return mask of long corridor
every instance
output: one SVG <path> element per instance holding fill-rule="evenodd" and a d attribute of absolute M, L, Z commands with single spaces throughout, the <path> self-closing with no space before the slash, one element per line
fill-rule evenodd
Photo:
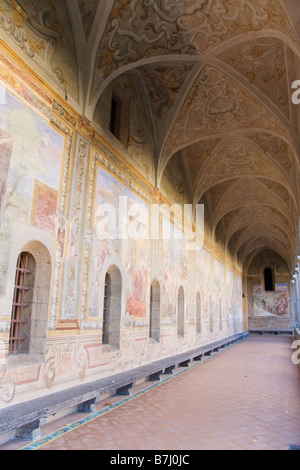
<path fill-rule="evenodd" d="M 43 431 L 48 438 L 35 443 L 31 448 L 45 450 L 234 450 L 288 450 L 290 445 L 300 445 L 300 369 L 292 363 L 292 338 L 285 336 L 267 336 L 251 335 L 248 339 L 231 347 L 223 352 L 198 365 L 178 372 L 178 376 L 148 387 L 149 383 L 134 389 L 130 398 L 115 397 L 98 404 L 98 413 L 88 417 L 88 421 L 84 423 L 84 416 L 78 414 L 70 415 L 47 425 Z M 13 441 L 2 448 L 30 448 L 24 443 Z M 65 423 L 74 423 L 70 428 Z"/>

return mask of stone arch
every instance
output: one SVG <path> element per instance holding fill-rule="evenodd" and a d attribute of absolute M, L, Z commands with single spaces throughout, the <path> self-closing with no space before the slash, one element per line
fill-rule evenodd
<path fill-rule="evenodd" d="M 50 289 L 52 269 L 52 263 L 50 254 L 45 245 L 38 241 L 30 241 L 24 245 L 18 256 L 18 261 L 25 253 L 28 257 L 29 269 L 32 273 L 30 283 L 26 288 L 32 289 L 28 292 L 26 302 L 29 306 L 26 313 L 27 323 L 23 329 L 23 333 L 25 338 L 24 343 L 24 347 L 18 352 L 33 355 L 38 358 L 44 360 L 46 355 L 47 334 L 50 294 Z M 15 284 L 14 298 L 16 294 L 16 286 Z"/>

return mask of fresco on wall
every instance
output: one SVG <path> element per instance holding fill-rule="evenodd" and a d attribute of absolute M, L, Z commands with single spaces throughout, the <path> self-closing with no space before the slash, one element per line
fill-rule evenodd
<path fill-rule="evenodd" d="M 94 318 L 99 317 L 100 299 L 103 294 L 100 284 L 104 265 L 109 258 L 119 260 L 124 268 L 126 276 L 126 295 L 127 299 L 126 312 L 140 318 L 146 318 L 146 312 L 148 285 L 148 255 L 149 251 L 148 226 L 149 208 L 145 202 L 126 187 L 117 179 L 98 164 L 96 171 L 96 177 L 94 209 L 93 242 L 92 246 L 90 280 L 89 307 L 89 317 Z M 127 221 L 127 230 L 121 229 L 122 221 Z M 136 229 L 137 236 L 132 238 L 133 229 Z"/>
<path fill-rule="evenodd" d="M 60 184 L 60 179 L 65 140 L 63 136 L 27 105 L 7 90 L 0 83 L 0 159 L 1 163 L 0 188 L 1 231 L 0 235 L 2 248 L 0 256 L 0 269 L 3 274 L 1 281 L 1 290 L 5 282 L 5 273 L 7 269 L 7 258 L 9 251 L 10 236 L 13 222 L 21 223 L 27 226 L 34 226 L 52 232 L 54 231 L 57 208 L 57 196 Z"/>
<path fill-rule="evenodd" d="M 57 207 L 57 193 L 58 192 L 38 181 L 35 181 L 34 188 L 33 200 L 31 216 L 31 224 L 41 229 L 47 230 L 53 232 L 55 228 L 55 223 Z"/>
<path fill-rule="evenodd" d="M 222 265 L 219 261 L 215 260 L 214 263 L 215 281 L 216 288 L 221 292 L 223 288 L 224 274 L 224 269 Z"/>
<path fill-rule="evenodd" d="M 9 92 L 2 89 L 2 96 L 6 97 L 0 102 L 0 124 L 1 136 L 6 135 L 9 139 L 8 143 L 10 147 L 9 172 L 6 167 L 7 179 L 7 185 L 5 199 L 5 206 L 2 206 L 2 215 L 7 218 L 12 218 L 17 215 L 17 219 L 21 218 L 26 223 L 30 223 L 31 206 L 33 201 L 34 188 L 36 181 L 48 188 L 52 191 L 50 198 L 50 206 L 53 206 L 53 191 L 58 191 L 59 187 L 62 160 L 64 145 L 64 137 L 58 132 L 28 106 Z M 44 200 L 48 197 L 44 191 Z"/>
<path fill-rule="evenodd" d="M 178 279 L 184 287 L 188 279 L 188 252 L 186 249 L 186 242 L 181 231 L 176 228 L 167 218 L 162 217 L 162 232 L 163 236 L 162 251 L 162 264 L 163 268 L 162 279 L 162 289 L 163 315 L 170 317 L 176 315 L 176 294 L 178 286 Z"/>
<path fill-rule="evenodd" d="M 272 316 L 276 317 L 289 316 L 289 311 L 288 296 L 287 292 L 277 292 L 262 292 L 253 294 L 253 316 Z"/>
<path fill-rule="evenodd" d="M 205 290 L 206 291 L 208 286 L 209 280 L 209 255 L 202 249 L 203 250 L 198 250 L 192 254 L 196 257 L 196 276 L 197 288 L 196 290 L 204 291 Z"/>
<path fill-rule="evenodd" d="M 234 305 L 233 304 L 233 291 L 234 287 L 233 282 L 233 275 L 232 271 L 228 270 L 227 271 L 227 285 L 228 311 L 228 315 L 230 318 L 233 314 Z"/>
<path fill-rule="evenodd" d="M 253 284 L 253 294 L 255 295 L 261 293 L 261 284 L 259 283 L 255 284 Z"/>
<path fill-rule="evenodd" d="M 1 155 L 0 162 L 0 228 L 1 226 L 1 221 L 2 207 L 5 195 L 9 168 L 11 155 L 12 151 L 13 142 L 11 136 L 6 132 L 0 128 L 0 157 Z"/>

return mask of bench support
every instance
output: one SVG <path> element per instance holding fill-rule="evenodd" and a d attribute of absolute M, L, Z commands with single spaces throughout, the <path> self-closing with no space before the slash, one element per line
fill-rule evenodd
<path fill-rule="evenodd" d="M 163 371 L 161 371 L 163 370 L 159 371 L 150 375 L 150 381 L 160 381 L 160 374 L 161 376 Z"/>
<path fill-rule="evenodd" d="M 117 389 L 117 395 L 127 396 L 130 395 L 130 390 L 133 386 L 133 383 L 131 383 L 129 384 L 124 386 Z"/>
<path fill-rule="evenodd" d="M 184 361 L 179 364 L 179 367 L 189 367 L 190 363 L 190 359 L 187 359 L 189 360 Z"/>
<path fill-rule="evenodd" d="M 164 372 L 164 375 L 172 375 L 175 368 L 175 365 L 173 365 L 171 366 L 166 368 Z"/>
<path fill-rule="evenodd" d="M 203 355 L 202 357 L 202 353 L 201 355 L 197 356 L 192 360 L 196 362 L 201 362 Z"/>
<path fill-rule="evenodd" d="M 17 429 L 16 433 L 15 438 L 18 439 L 26 441 L 33 441 L 37 440 L 41 438 L 41 431 L 40 427 L 42 423 L 41 424 L 41 420 L 37 420 L 35 421 L 27 424 Z"/>

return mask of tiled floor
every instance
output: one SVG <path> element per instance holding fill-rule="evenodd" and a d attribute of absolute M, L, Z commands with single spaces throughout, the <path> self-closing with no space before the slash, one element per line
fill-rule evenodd
<path fill-rule="evenodd" d="M 112 406 L 106 409 L 108 412 L 84 424 L 80 421 L 74 426 L 74 430 L 66 433 L 65 423 L 72 423 L 84 416 L 76 414 L 46 426 L 43 433 L 61 429 L 64 435 L 53 440 L 54 435 L 46 445 L 36 445 L 39 450 L 90 450 L 94 449 L 125 450 L 265 450 L 288 450 L 289 444 L 300 445 L 300 369 L 292 363 L 291 337 L 281 336 L 261 336 L 255 335 L 222 353 L 139 396 L 141 386 L 134 390 L 134 397 L 121 406 L 121 396 L 108 400 Z M 24 443 L 13 441 L 0 448 L 4 449 L 24 447 Z M 103 407 L 103 403 L 98 405 L 99 410 Z"/>

